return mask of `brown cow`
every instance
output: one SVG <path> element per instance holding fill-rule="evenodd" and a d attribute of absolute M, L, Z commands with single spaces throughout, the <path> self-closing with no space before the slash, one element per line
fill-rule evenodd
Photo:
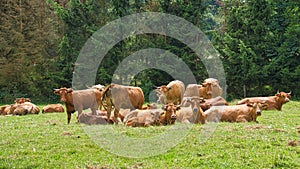
<path fill-rule="evenodd" d="M 117 118 L 119 113 L 120 108 L 133 110 L 134 109 L 141 109 L 144 103 L 144 95 L 142 90 L 140 87 L 126 86 L 116 84 L 112 83 L 105 88 L 102 99 L 103 105 L 107 111 L 107 116 L 108 120 L 110 118 L 112 109 L 114 108 L 114 120 L 117 125 L 118 121 Z"/>
<path fill-rule="evenodd" d="M 30 102 L 32 101 L 28 98 L 22 98 L 24 97 L 20 98 L 16 98 L 15 100 L 15 103 L 17 103 L 21 104 L 25 102 Z"/>
<path fill-rule="evenodd" d="M 184 83 L 178 80 L 174 80 L 176 81 L 172 81 L 166 86 L 167 85 L 163 85 L 157 88 L 157 95 L 160 97 L 158 98 L 165 101 L 160 102 L 163 104 L 173 103 L 176 104 L 176 105 L 181 103 L 185 91 L 185 87 Z"/>
<path fill-rule="evenodd" d="M 228 103 L 225 99 L 220 96 L 217 97 L 209 99 L 203 99 L 203 101 L 200 105 L 200 106 L 204 112 L 205 111 L 207 110 L 212 106 L 220 106 L 224 105 L 224 106 L 226 105 L 227 107 Z M 188 107 L 190 106 L 190 102 L 187 101 L 189 100 L 195 97 L 195 96 L 193 97 L 184 97 L 182 103 L 181 102 L 181 107 Z M 199 98 L 201 97 L 197 97 L 195 98 Z"/>
<path fill-rule="evenodd" d="M 175 122 L 177 117 L 176 112 L 176 111 L 180 110 L 180 105 L 175 105 L 172 103 L 168 103 L 170 104 L 165 105 L 162 107 L 164 111 L 164 113 L 160 118 L 160 120 L 163 125 L 174 124 Z"/>
<path fill-rule="evenodd" d="M 46 113 L 57 112 L 64 112 L 64 109 L 62 104 L 51 104 L 44 106 L 42 109 L 42 113 Z"/>
<path fill-rule="evenodd" d="M 161 109 L 157 109 L 139 110 L 137 109 L 133 111 L 126 115 L 124 119 L 124 123 L 126 126 L 139 127 L 146 127 L 154 125 L 161 125 L 160 119 L 163 113 L 165 112 Z"/>
<path fill-rule="evenodd" d="M 213 78 L 207 78 L 209 79 L 205 79 L 201 86 L 199 94 L 199 97 L 202 97 L 206 99 L 210 99 L 215 97 L 223 95 L 222 94 L 222 89 L 219 84 L 218 80 Z"/>
<path fill-rule="evenodd" d="M 207 122 L 220 122 L 218 121 L 225 122 L 248 122 L 252 121 L 257 122 L 257 116 L 260 116 L 261 114 L 262 105 L 259 103 L 249 103 L 241 105 L 225 106 L 214 106 L 204 112 L 205 117 Z"/>
<path fill-rule="evenodd" d="M 261 104 L 265 103 L 263 104 L 267 105 L 262 108 L 265 110 L 277 110 L 281 111 L 282 109 L 283 104 L 288 103 L 291 97 L 291 91 L 290 93 L 280 92 L 279 91 L 274 95 L 276 96 L 262 97 L 258 97 L 246 98 L 238 102 L 237 105 L 245 104 L 251 102 L 260 102 Z"/>
<path fill-rule="evenodd" d="M 205 123 L 205 119 L 203 111 L 200 105 L 202 103 L 204 103 L 204 99 L 203 98 L 195 97 L 189 97 L 187 100 L 188 103 L 190 103 L 190 106 L 188 107 L 181 107 L 177 114 L 177 118 L 176 121 L 182 123 L 200 123 L 204 124 Z"/>
<path fill-rule="evenodd" d="M 102 94 L 99 90 L 95 89 L 76 90 L 74 91 L 70 88 L 64 88 L 66 87 L 58 89 L 54 89 L 54 94 L 60 95 L 60 101 L 65 103 L 67 113 L 68 117 L 68 125 L 70 122 L 71 118 L 71 114 L 75 112 L 77 109 L 78 113 L 77 119 L 84 109 L 86 109 L 90 108 L 92 112 L 93 115 L 96 115 L 96 111 L 99 106 L 100 104 L 101 106 L 101 100 Z"/>
<path fill-rule="evenodd" d="M 36 105 L 30 102 L 25 102 L 20 104 L 18 103 L 13 104 L 10 108 L 9 113 L 10 114 L 14 115 L 18 115 L 35 114 L 39 114 L 40 110 Z"/>

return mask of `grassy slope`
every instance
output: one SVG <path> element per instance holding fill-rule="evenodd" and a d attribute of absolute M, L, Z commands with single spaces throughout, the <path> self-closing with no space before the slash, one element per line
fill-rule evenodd
<path fill-rule="evenodd" d="M 220 123 L 216 130 L 206 142 L 200 143 L 200 132 L 204 130 L 202 125 L 195 125 L 187 136 L 175 147 L 160 155 L 144 158 L 130 158 L 118 156 L 100 147 L 92 141 L 79 124 L 75 124 L 75 116 L 73 116 L 70 125 L 66 125 L 66 114 L 46 114 L 22 116 L 0 116 L 0 168 L 300 168 L 300 146 L 289 146 L 288 142 L 292 140 L 300 141 L 299 135 L 300 129 L 300 102 L 293 101 L 284 105 L 282 112 L 276 111 L 264 111 L 262 116 L 258 118 L 259 123 Z M 120 125 L 112 127 L 117 131 L 131 137 L 150 137 L 166 130 L 166 126 L 145 128 L 130 128 Z M 163 142 L 168 145 L 171 141 L 166 139 Z"/>

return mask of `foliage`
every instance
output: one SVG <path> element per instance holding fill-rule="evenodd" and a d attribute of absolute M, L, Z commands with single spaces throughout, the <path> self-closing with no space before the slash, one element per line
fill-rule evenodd
<path fill-rule="evenodd" d="M 235 0 L 203 0 L 199 1 L 185 0 L 164 0 L 160 1 L 152 0 L 147 1 L 133 0 L 118 1 L 114 0 L 55 0 L 39 1 L 35 0 L 29 1 L 22 0 L 18 1 L 3 0 L 0 7 L 0 97 L 3 102 L 11 102 L 17 97 L 27 97 L 40 102 L 52 102 L 57 99 L 52 94 L 53 88 L 66 87 L 72 87 L 72 79 L 74 75 L 74 66 L 81 49 L 90 36 L 109 22 L 124 16 L 140 12 L 163 12 L 181 17 L 192 23 L 203 31 L 212 42 L 215 48 L 220 52 L 226 74 L 228 99 L 240 98 L 245 96 L 272 95 L 278 90 L 287 92 L 292 91 L 294 97 L 299 97 L 300 91 L 298 87 L 300 82 L 299 35 L 299 1 L 293 0 L 255 0 L 251 1 Z M 115 71 L 125 58 L 143 49 L 152 48 L 164 49 L 180 57 L 191 69 L 198 83 L 202 82 L 208 75 L 205 67 L 190 48 L 176 39 L 160 34 L 140 34 L 128 37 L 113 47 L 106 55 L 98 69 L 96 82 L 105 85 L 111 83 Z M 174 79 L 165 72 L 149 69 L 133 77 L 121 73 L 117 82 L 124 83 L 130 81 L 130 85 L 137 85 L 143 88 L 147 98 L 154 86 L 165 84 Z M 86 88 L 83 83 L 81 88 Z"/>

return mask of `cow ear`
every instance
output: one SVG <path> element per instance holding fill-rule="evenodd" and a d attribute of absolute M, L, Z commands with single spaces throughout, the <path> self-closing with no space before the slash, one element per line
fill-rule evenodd
<path fill-rule="evenodd" d="M 67 93 L 69 93 L 73 92 L 73 89 L 72 88 L 68 88 L 67 91 Z"/>
<path fill-rule="evenodd" d="M 181 106 L 180 108 L 180 105 L 177 105 L 176 108 L 176 110 L 180 110 Z"/>
<path fill-rule="evenodd" d="M 167 108 L 167 105 L 163 105 L 162 108 L 164 110 L 168 109 Z"/>
<path fill-rule="evenodd" d="M 249 107 L 253 107 L 255 105 L 251 102 L 247 102 L 246 106 L 247 105 Z"/>
<path fill-rule="evenodd" d="M 59 94 L 60 90 L 61 89 L 54 89 L 54 94 Z"/>
<path fill-rule="evenodd" d="M 166 87 L 167 90 L 170 90 L 172 88 L 170 87 Z"/>

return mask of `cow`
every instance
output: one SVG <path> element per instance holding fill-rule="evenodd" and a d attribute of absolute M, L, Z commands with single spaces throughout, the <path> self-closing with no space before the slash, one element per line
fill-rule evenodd
<path fill-rule="evenodd" d="M 207 78 L 209 79 L 205 79 L 204 81 L 201 85 L 199 93 L 199 97 L 202 97 L 206 99 L 210 99 L 215 97 L 223 95 L 222 94 L 222 89 L 219 84 L 218 80 L 213 78 Z"/>
<path fill-rule="evenodd" d="M 200 97 L 200 92 L 202 85 L 196 84 L 188 84 L 185 91 L 184 96 L 185 97 L 191 97 L 196 96 Z"/>
<path fill-rule="evenodd" d="M 180 105 L 176 105 L 172 103 L 169 103 L 165 105 L 161 108 L 164 110 L 164 114 L 162 116 L 161 114 L 160 120 L 163 125 L 174 124 L 176 120 L 177 116 L 176 113 L 179 109 L 180 111 Z"/>
<path fill-rule="evenodd" d="M 124 119 L 124 123 L 126 126 L 137 127 L 146 127 L 156 125 L 161 125 L 160 118 L 161 120 L 161 117 L 164 113 L 165 112 L 161 109 L 155 109 L 141 110 L 137 109 L 133 111 L 126 115 Z"/>
<path fill-rule="evenodd" d="M 111 83 L 104 89 L 102 99 L 103 105 L 107 111 L 107 119 L 109 119 L 110 118 L 112 109 L 114 109 L 114 121 L 117 125 L 118 121 L 117 118 L 120 110 L 121 108 L 126 109 L 134 110 L 135 109 L 142 109 L 142 107 L 144 103 L 144 94 L 141 88 L 139 87 L 127 86 Z"/>
<path fill-rule="evenodd" d="M 160 99 L 164 100 L 162 104 L 165 104 L 172 103 L 177 105 L 181 103 L 185 91 L 185 87 L 184 83 L 178 80 L 173 80 L 175 81 L 171 81 L 168 85 L 163 85 L 157 88 L 157 94 L 159 95 L 159 99 Z"/>
<path fill-rule="evenodd" d="M 223 98 L 220 96 L 217 97 L 209 99 L 203 99 L 201 103 L 200 102 L 200 106 L 204 112 L 205 111 L 207 110 L 212 106 L 220 106 L 225 105 L 223 106 L 228 106 L 228 102 Z M 198 98 L 202 98 L 203 97 L 198 97 L 194 96 L 194 97 L 184 97 L 182 103 L 181 102 L 181 107 L 189 107 L 191 104 L 187 101 L 195 97 Z"/>
<path fill-rule="evenodd" d="M 200 104 L 205 102 L 203 98 L 195 97 L 189 97 L 187 100 L 188 103 L 190 103 L 190 106 L 188 107 L 181 107 L 181 109 L 176 113 L 177 117 L 176 121 L 182 123 L 199 123 L 204 124 L 205 122 L 204 112 L 203 111 L 200 105 Z"/>
<path fill-rule="evenodd" d="M 282 105 L 290 101 L 291 96 L 291 92 L 287 93 L 283 92 L 276 91 L 278 92 L 273 96 L 265 97 L 255 97 L 245 98 L 239 101 L 238 101 L 237 105 L 245 104 L 251 102 L 260 102 L 262 105 L 264 102 L 265 106 L 262 108 L 265 110 L 277 110 L 282 111 Z"/>
<path fill-rule="evenodd" d="M 152 104 L 147 104 L 147 105 L 142 107 L 142 110 L 155 109 L 159 108 L 158 107 L 156 103 L 150 103 Z"/>
<path fill-rule="evenodd" d="M 100 115 L 96 114 L 98 115 L 93 115 L 92 112 L 87 112 L 89 113 L 84 113 L 80 114 L 78 118 L 78 122 L 81 123 L 90 125 L 103 124 L 108 124 L 106 117 L 107 116 Z"/>
<path fill-rule="evenodd" d="M 262 109 L 263 105 L 260 103 L 250 103 L 249 101 L 249 103 L 241 105 L 223 106 L 214 106 L 204 112 L 205 118 L 207 122 L 220 122 L 218 121 L 225 122 L 250 122 L 252 121 L 257 122 L 257 117 L 261 115 L 262 113 Z"/>
<path fill-rule="evenodd" d="M 3 105 L 5 106 L 1 106 L 0 109 L 0 115 L 9 115 L 10 109 L 12 105 Z"/>
<path fill-rule="evenodd" d="M 44 106 L 42 109 L 42 113 L 46 113 L 57 112 L 64 112 L 64 109 L 62 104 L 51 104 Z"/>
<path fill-rule="evenodd" d="M 59 89 L 54 89 L 54 94 L 59 95 L 60 95 L 60 101 L 64 103 L 65 103 L 65 108 L 66 106 L 68 125 L 70 122 L 71 118 L 71 114 L 75 112 L 77 109 L 78 113 L 77 119 L 78 121 L 78 116 L 81 114 L 84 109 L 86 109 L 90 108 L 92 112 L 93 115 L 96 115 L 96 111 L 101 104 L 101 100 L 102 94 L 99 90 L 95 89 L 75 90 L 71 89 L 73 88 L 68 88 L 64 87 Z"/>
<path fill-rule="evenodd" d="M 24 97 L 20 98 L 16 98 L 14 102 L 17 103 L 21 104 L 25 102 L 30 102 L 32 101 L 28 98 L 22 98 Z"/>
<path fill-rule="evenodd" d="M 40 110 L 36 105 L 30 102 L 26 102 L 22 103 L 16 103 L 11 106 L 8 114 L 17 115 L 35 114 L 39 114 Z"/>

